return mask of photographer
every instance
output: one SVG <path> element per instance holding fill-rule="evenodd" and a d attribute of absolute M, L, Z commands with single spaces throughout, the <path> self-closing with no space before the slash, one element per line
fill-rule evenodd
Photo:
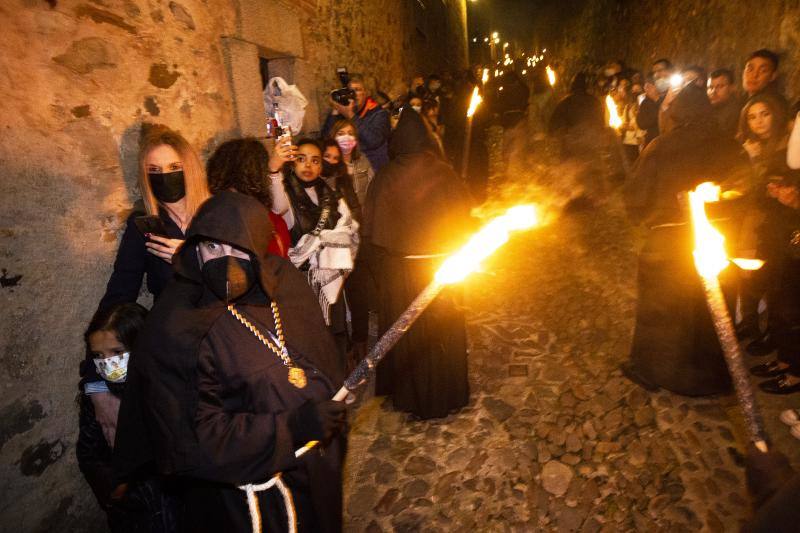
<path fill-rule="evenodd" d="M 334 123 L 341 118 L 349 119 L 355 124 L 360 148 L 371 164 L 375 172 L 388 162 L 388 142 L 391 129 L 388 113 L 378 105 L 376 101 L 369 97 L 363 79 L 360 75 L 353 74 L 349 78 L 347 87 L 352 92 L 340 91 L 334 91 L 330 100 L 333 110 L 326 119 L 322 132 L 322 137 L 327 137 Z"/>

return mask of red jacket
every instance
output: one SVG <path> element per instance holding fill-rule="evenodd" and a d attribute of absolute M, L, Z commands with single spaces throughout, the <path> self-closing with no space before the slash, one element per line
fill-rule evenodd
<path fill-rule="evenodd" d="M 275 232 L 272 239 L 269 243 L 267 251 L 270 254 L 276 255 L 284 258 L 288 258 L 288 251 L 291 245 L 290 242 L 290 236 L 287 224 L 281 216 L 270 211 L 269 216 L 271 222 L 274 227 Z"/>

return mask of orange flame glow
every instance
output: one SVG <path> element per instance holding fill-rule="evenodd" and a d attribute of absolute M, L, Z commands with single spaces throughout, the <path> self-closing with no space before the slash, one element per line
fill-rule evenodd
<path fill-rule="evenodd" d="M 471 98 L 469 107 L 467 113 L 467 117 L 470 118 L 473 116 L 478 106 L 482 102 L 482 98 L 479 93 L 477 85 L 473 90 Z"/>
<path fill-rule="evenodd" d="M 548 79 L 549 82 L 551 86 L 554 86 L 556 82 L 556 74 L 554 70 L 548 65 L 546 67 L 546 71 Z"/>
<path fill-rule="evenodd" d="M 605 99 L 606 107 L 608 112 L 609 118 L 609 126 L 615 129 L 620 128 L 622 124 L 622 120 L 618 112 L 616 104 L 613 99 L 611 95 L 607 95 Z"/>
<path fill-rule="evenodd" d="M 524 204 L 507 209 L 506 213 L 493 219 L 477 233 L 459 250 L 448 258 L 438 270 L 435 276 L 436 283 L 449 284 L 459 282 L 475 271 L 480 268 L 482 262 L 509 240 L 510 232 L 528 229 L 538 224 L 538 218 L 535 206 L 530 204 Z"/>
<path fill-rule="evenodd" d="M 720 187 L 710 182 L 704 182 L 688 193 L 695 238 L 694 260 L 697 271 L 704 279 L 714 278 L 729 265 L 729 260 L 724 245 L 725 237 L 711 225 L 705 212 L 705 204 L 720 201 Z M 744 259 L 736 258 L 731 260 L 741 268 L 747 270 L 756 270 L 762 267 L 764 262 L 756 259 Z"/>

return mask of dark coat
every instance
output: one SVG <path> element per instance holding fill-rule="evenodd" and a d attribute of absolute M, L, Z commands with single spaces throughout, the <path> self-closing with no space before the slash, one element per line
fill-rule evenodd
<path fill-rule="evenodd" d="M 122 481 L 153 459 L 160 473 L 186 479 L 187 528 L 192 531 L 250 531 L 245 495 L 232 485 L 263 481 L 280 471 L 296 497 L 297 515 L 303 531 L 310 527 L 337 531 L 341 526 L 341 447 L 336 442 L 325 456 L 315 451 L 296 461 L 287 419 L 301 398 L 281 373 L 286 367 L 272 364 L 276 358 L 244 327 L 234 331 L 224 303 L 216 298 L 204 287 L 195 245 L 202 237 L 227 242 L 249 252 L 258 274 L 258 283 L 243 299 L 242 312 L 265 329 L 273 328 L 268 302 L 274 300 L 278 305 L 288 346 L 294 360 L 316 385 L 302 389 L 318 400 L 333 395 L 335 385 L 342 382 L 344 375 L 317 301 L 304 276 L 287 261 L 266 253 L 272 231 L 266 209 L 255 199 L 227 190 L 208 200 L 198 211 L 187 233 L 187 242 L 175 256 L 176 277 L 151 311 L 131 357 L 126 393 L 121 406 L 114 455 L 115 476 Z M 266 531 L 286 526 L 276 490 L 258 493 Z"/>
<path fill-rule="evenodd" d="M 363 108 L 356 112 L 352 120 L 356 127 L 360 150 L 367 157 L 376 173 L 381 168 L 389 161 L 388 150 L 388 145 L 391 134 L 391 126 L 388 112 L 380 107 L 374 100 L 368 98 Z M 322 129 L 322 136 L 327 137 L 333 125 L 341 116 L 331 113 L 327 117 Z"/>
<path fill-rule="evenodd" d="M 393 160 L 377 174 L 370 186 L 364 211 L 365 220 L 362 233 L 375 245 L 392 251 L 397 254 L 435 254 L 452 251 L 470 229 L 470 224 L 464 225 L 464 220 L 469 221 L 470 199 L 465 187 L 450 166 L 437 155 L 434 143 L 430 138 L 420 116 L 414 112 L 403 112 L 395 131 L 390 148 Z"/>
<path fill-rule="evenodd" d="M 146 214 L 142 202 L 137 202 L 126 223 L 126 227 L 120 242 L 113 268 L 105 293 L 98 306 L 97 313 L 107 310 L 118 304 L 136 302 L 140 292 L 143 280 L 146 275 L 146 287 L 156 300 L 174 275 L 173 265 L 147 251 L 146 244 L 147 240 L 135 224 L 135 218 Z M 102 381 L 89 357 L 80 364 L 81 391 L 84 383 Z M 168 237 L 175 239 L 185 239 L 184 235 L 180 228 L 164 210 L 159 210 L 159 217 L 163 223 Z"/>
<path fill-rule="evenodd" d="M 582 128 L 599 129 L 604 127 L 604 110 L 601 102 L 593 96 L 584 92 L 570 94 L 563 98 L 556 106 L 549 121 L 548 130 L 550 134 L 569 133 L 575 128 Z"/>
<path fill-rule="evenodd" d="M 643 151 L 625 191 L 628 211 L 635 222 L 644 222 L 649 229 L 639 258 L 637 314 L 631 357 L 636 372 L 649 381 L 676 393 L 688 395 L 702 395 L 722 392 L 729 388 L 730 380 L 709 314 L 700 280 L 694 268 L 692 256 L 693 242 L 687 211 L 682 202 L 684 193 L 704 181 L 720 182 L 739 172 L 748 172 L 747 162 L 735 141 L 721 137 L 714 127 L 706 97 L 692 90 L 685 90 L 675 99 L 673 113 L 679 122 L 676 128 L 660 136 Z"/>
<path fill-rule="evenodd" d="M 107 515 L 109 528 L 113 533 L 130 532 L 154 533 L 175 531 L 178 518 L 178 511 L 176 502 L 169 487 L 163 487 L 158 479 L 145 473 L 129 482 L 123 498 L 117 501 L 111 499 L 111 494 L 115 487 L 112 482 L 112 451 L 95 416 L 94 405 L 88 396 L 79 394 L 79 434 L 75 449 L 79 468 L 93 492 L 99 505 Z M 125 384 L 108 384 L 112 391 L 122 392 Z"/>
<path fill-rule="evenodd" d="M 637 123 L 638 127 L 646 132 L 644 143 L 645 147 L 656 138 L 660 134 L 658 118 L 660 107 L 663 97 L 656 102 L 647 97 L 641 101 L 637 115 Z"/>
<path fill-rule="evenodd" d="M 448 253 L 462 241 L 473 225 L 469 215 L 469 199 L 465 188 L 450 167 L 430 152 L 432 146 L 419 114 L 407 111 L 402 114 L 391 144 L 394 159 L 376 176 L 370 187 L 365 215 L 365 227 L 371 236 L 378 291 L 379 331 L 384 333 L 424 287 L 430 283 L 441 258 L 408 258 L 404 256 Z M 469 398 L 465 321 L 459 302 L 458 288 L 447 289 L 436 299 L 379 365 L 376 386 L 376 394 L 390 394 L 395 408 L 423 418 L 441 417 L 465 405 Z"/>
<path fill-rule="evenodd" d="M 126 227 L 120 242 L 112 273 L 105 292 L 98 306 L 98 311 L 108 309 L 118 304 L 133 302 L 137 300 L 145 275 L 147 290 L 157 299 L 172 277 L 174 272 L 172 265 L 147 251 L 146 244 L 147 240 L 135 225 L 135 218 L 146 214 L 142 206 L 138 203 L 127 220 Z M 184 233 L 164 210 L 159 210 L 159 217 L 163 223 L 168 237 L 174 239 L 185 239 Z"/>

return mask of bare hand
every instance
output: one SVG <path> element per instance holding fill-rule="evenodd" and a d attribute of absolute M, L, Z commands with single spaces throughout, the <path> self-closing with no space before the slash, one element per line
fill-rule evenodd
<path fill-rule="evenodd" d="M 95 411 L 95 417 L 102 429 L 104 435 L 109 445 L 113 450 L 120 403 L 120 398 L 109 392 L 98 392 L 90 395 Z"/>
<path fill-rule="evenodd" d="M 285 163 L 293 160 L 297 154 L 298 150 L 298 147 L 289 143 L 281 142 L 276 142 L 270 154 L 269 163 L 269 170 L 274 173 L 279 171 Z"/>
<path fill-rule="evenodd" d="M 743 147 L 751 158 L 757 157 L 761 155 L 761 144 L 750 140 L 748 140 L 743 143 Z"/>
<path fill-rule="evenodd" d="M 184 240 L 180 239 L 175 239 L 154 235 L 149 235 L 149 241 L 146 243 L 147 251 L 171 264 L 172 264 L 172 259 L 178 248 L 183 244 Z"/>

